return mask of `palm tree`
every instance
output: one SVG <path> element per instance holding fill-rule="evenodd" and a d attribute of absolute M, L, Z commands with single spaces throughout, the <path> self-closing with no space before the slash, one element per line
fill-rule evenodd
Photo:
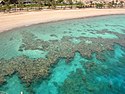
<path fill-rule="evenodd" d="M 51 5 L 51 8 L 54 9 L 56 8 L 56 1 L 54 0 L 50 0 L 51 2 L 50 1 Z"/>
<path fill-rule="evenodd" d="M 64 0 L 57 0 L 57 2 L 56 3 L 60 5 L 61 5 L 61 10 L 64 3 Z"/>
<path fill-rule="evenodd" d="M 35 2 L 36 2 L 39 9 L 40 10 L 41 10 L 43 6 L 43 2 L 45 1 L 41 0 L 35 0 Z"/>
<path fill-rule="evenodd" d="M 93 1 L 90 1 L 90 7 L 94 7 Z"/>
<path fill-rule="evenodd" d="M 96 8 L 100 8 L 100 9 L 104 7 L 104 4 L 102 3 L 96 3 Z"/>
<path fill-rule="evenodd" d="M 3 7 L 4 12 L 7 12 L 5 11 L 10 12 L 11 8 L 10 4 L 10 0 L 4 0 L 5 4 Z"/>
<path fill-rule="evenodd" d="M 56 1 L 54 0 L 45 0 L 44 3 L 44 4 L 48 6 L 48 8 L 50 8 L 55 9 L 56 7 Z"/>
<path fill-rule="evenodd" d="M 72 9 L 73 1 L 71 0 L 67 0 L 67 2 L 70 6 L 71 10 Z"/>
<path fill-rule="evenodd" d="M 113 7 L 112 2 L 109 2 L 107 5 L 108 8 L 112 8 Z"/>
<path fill-rule="evenodd" d="M 83 8 L 84 7 L 84 3 L 80 1 L 78 3 L 77 1 L 77 6 L 78 4 L 77 8 Z"/>
<path fill-rule="evenodd" d="M 17 3 L 18 1 L 18 6 L 20 10 L 23 10 L 24 6 L 23 2 L 24 4 L 24 0 L 18 0 Z"/>

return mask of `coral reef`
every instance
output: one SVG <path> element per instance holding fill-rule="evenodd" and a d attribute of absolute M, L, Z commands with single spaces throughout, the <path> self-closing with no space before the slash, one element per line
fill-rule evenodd
<path fill-rule="evenodd" d="M 46 59 L 41 58 L 37 59 L 31 59 L 25 56 L 21 56 L 13 58 L 12 58 L 8 60 L 1 59 L 0 62 L 0 70 L 1 68 L 0 75 L 0 83 L 2 83 L 5 81 L 4 77 L 13 73 L 16 72 L 19 74 L 22 81 L 28 84 L 31 84 L 32 80 L 36 79 L 36 80 L 40 78 L 48 75 L 52 64 L 54 64 L 59 57 L 63 57 L 67 58 L 67 62 L 69 61 L 72 56 L 73 58 L 74 53 L 77 51 L 78 51 L 83 55 L 81 56 L 86 56 L 87 58 L 91 58 L 91 54 L 94 52 L 97 52 L 97 58 L 103 60 L 103 58 L 101 54 L 102 51 L 109 50 L 113 50 L 112 48 L 114 44 L 114 43 L 118 43 L 123 46 L 125 46 L 125 42 L 124 36 L 116 33 L 119 38 L 120 39 L 110 39 L 96 38 L 78 37 L 75 39 L 80 39 L 80 43 L 76 44 L 72 43 L 70 40 L 76 37 L 63 37 L 60 41 L 56 40 L 46 41 L 39 39 L 34 35 L 28 32 L 23 32 L 22 35 L 23 36 L 22 43 L 19 48 L 19 51 L 28 50 L 41 50 L 48 51 L 48 54 L 46 55 Z M 91 43 L 86 43 L 86 41 L 91 41 Z M 103 32 L 104 34 L 104 29 Z"/>
<path fill-rule="evenodd" d="M 45 54 L 45 58 L 31 58 L 25 55 L 21 55 L 19 54 L 16 58 L 16 56 L 10 59 L 5 59 L 7 58 L 0 59 L 0 70 L 1 68 L 0 75 L 0 84 L 6 82 L 6 76 L 10 76 L 14 73 L 17 73 L 21 80 L 23 82 L 28 86 L 30 86 L 34 81 L 38 81 L 39 79 L 47 77 L 51 72 L 51 69 L 53 65 L 57 63 L 57 61 L 60 57 L 65 58 L 66 58 L 66 62 L 69 63 L 72 59 L 72 57 L 74 57 L 75 52 L 79 52 L 82 56 L 88 59 L 92 58 L 93 57 L 93 53 L 96 53 L 96 58 L 99 60 L 103 61 L 107 61 L 103 52 L 110 51 L 108 50 L 112 51 L 115 49 L 113 48 L 115 44 L 119 44 L 124 50 L 125 44 L 125 31 L 123 26 L 120 33 L 113 31 L 109 29 L 102 29 L 98 30 L 92 28 L 94 27 L 98 27 L 96 24 L 92 26 L 91 24 L 87 24 L 87 20 L 85 26 L 84 24 L 80 25 L 77 29 L 75 29 L 75 25 L 80 23 L 79 22 L 74 24 L 73 26 L 64 30 L 60 27 L 63 32 L 56 34 L 57 31 L 53 32 L 47 31 L 46 32 L 42 31 L 38 31 L 36 35 L 32 32 L 28 31 L 21 31 L 19 34 L 21 37 L 18 41 L 14 41 L 19 43 L 21 38 L 21 45 L 17 45 L 20 46 L 16 50 L 20 53 L 30 50 L 34 51 L 35 50 L 40 51 L 47 52 L 47 54 Z M 90 74 L 88 78 L 91 77 L 91 73 L 95 74 L 94 73 L 93 70 L 97 70 L 95 69 L 100 66 L 95 63 L 97 62 L 90 62 L 92 63 L 87 63 L 83 64 L 84 68 L 86 69 L 86 73 Z M 78 76 L 83 83 L 85 83 L 87 79 L 79 70 L 76 71 L 83 76 L 73 74 L 74 76 Z M 49 40 L 44 40 L 43 38 L 36 36 L 39 34 L 45 34 L 43 33 L 47 33 L 47 37 L 52 38 Z M 83 87 L 88 89 L 89 92 L 93 91 L 98 88 L 92 87 L 87 83 L 86 84 L 87 86 Z M 68 78 L 65 82 L 67 86 L 71 84 L 73 85 L 73 87 L 68 89 L 71 89 L 75 87 L 74 81 L 73 83 L 72 79 L 70 82 Z M 14 40 L 16 40 L 16 36 L 10 36 L 8 44 Z M 105 24 L 105 28 L 108 26 L 117 27 L 115 26 L 121 27 L 121 25 L 115 25 Z M 105 73 L 108 69 L 105 69 L 101 67 L 98 69 L 102 71 Z M 74 92 L 79 90 L 77 88 L 72 90 L 74 90 Z M 54 24 L 51 29 L 55 30 Z M 64 94 L 69 94 L 66 90 Z M 79 33 L 76 36 L 74 32 Z M 3 42 L 2 48 L 3 44 L 8 46 L 7 44 Z M 76 31 L 71 32 L 74 28 Z M 108 84 L 111 89 L 112 85 Z M 102 35 L 107 35 L 105 34 L 109 35 L 106 37 Z M 62 89 L 66 88 L 67 89 L 64 84 L 64 88 L 60 88 Z M 85 30 L 84 27 L 88 27 Z M 75 84 L 76 82 L 77 84 L 77 78 L 76 80 Z M 47 28 L 45 29 L 49 29 L 51 28 Z M 89 35 L 91 36 L 87 36 L 87 34 Z M 36 29 L 31 28 L 34 30 Z M 38 32 L 43 32 L 41 33 Z M 78 82 L 79 84 L 79 79 Z M 85 89 L 80 89 L 83 90 Z"/>
<path fill-rule="evenodd" d="M 125 74 L 124 73 L 125 64 L 124 62 L 125 54 L 123 57 L 119 58 L 117 62 L 113 62 L 114 64 L 111 63 L 110 60 L 104 61 L 99 62 L 101 63 L 93 62 L 90 60 L 86 62 L 82 62 L 80 63 L 84 66 L 83 67 L 76 70 L 76 72 L 72 72 L 65 80 L 63 84 L 59 85 L 58 88 L 59 94 L 85 94 L 83 93 L 90 94 L 106 94 L 106 93 L 110 94 L 114 93 L 113 94 L 121 93 L 121 94 L 125 93 L 124 88 L 125 88 L 124 85 L 125 85 L 124 78 Z M 110 56 L 109 54 L 113 54 L 111 50 L 110 52 L 105 53 L 105 55 Z M 114 54 L 112 57 L 109 58 L 112 60 L 114 58 Z M 83 68 L 85 71 L 85 75 L 84 72 L 82 70 Z M 121 72 L 122 70 L 122 74 Z"/>

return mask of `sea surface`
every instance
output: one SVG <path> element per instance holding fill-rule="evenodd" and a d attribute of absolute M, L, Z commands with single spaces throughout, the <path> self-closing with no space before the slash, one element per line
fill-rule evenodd
<path fill-rule="evenodd" d="M 86 58 L 86 56 L 82 56 L 80 52 L 76 51 L 73 58 L 67 63 L 66 59 L 60 56 L 58 61 L 51 70 L 51 74 L 45 79 L 42 79 L 37 82 L 34 82 L 31 86 L 32 90 L 33 90 L 32 94 L 125 94 L 125 48 L 124 46 L 119 44 L 120 43 L 116 43 L 115 42 L 113 46 L 112 44 L 113 50 L 108 49 L 101 52 L 101 56 L 102 54 L 105 60 L 101 60 L 96 57 L 97 53 L 98 52 L 93 52 L 91 58 Z M 57 40 L 59 41 L 65 36 L 73 37 L 70 41 L 75 44 L 78 44 L 82 41 L 78 38 L 81 37 L 90 38 L 97 38 L 95 39 L 101 38 L 107 40 L 115 39 L 119 39 L 119 36 L 114 33 L 116 33 L 124 36 L 124 41 L 125 39 L 125 15 L 112 15 L 108 16 L 104 16 L 88 18 L 75 19 L 63 21 L 53 22 L 42 24 L 34 25 L 26 27 L 17 28 L 0 34 L 0 59 L 4 59 L 9 60 L 9 59 L 24 55 L 32 59 L 42 58 L 46 59 L 46 55 L 50 52 L 43 50 L 32 50 L 28 49 L 28 50 L 19 51 L 20 44 L 21 46 L 22 44 L 22 40 L 24 35 L 21 34 L 24 32 L 29 32 L 24 34 L 27 34 L 32 34 L 36 37 L 34 38 L 40 39 L 46 41 Z M 12 74 L 14 75 L 8 76 L 6 78 L 6 83 L 0 86 L 0 94 L 21 94 L 22 91 L 23 93 L 24 94 L 31 94 L 28 87 L 26 86 L 16 74 Z M 93 42 L 86 39 L 86 43 L 90 44 Z M 108 31 L 106 32 L 99 32 L 101 31 Z M 28 40 L 32 41 L 32 39 Z"/>

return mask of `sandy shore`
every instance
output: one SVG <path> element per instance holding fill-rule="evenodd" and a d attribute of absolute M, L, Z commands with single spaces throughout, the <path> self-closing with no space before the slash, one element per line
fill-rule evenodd
<path fill-rule="evenodd" d="M 45 10 L 37 12 L 24 12 L 8 13 L 0 13 L 0 32 L 6 31 L 11 29 L 14 28 L 18 27 L 31 25 L 34 24 L 42 23 L 46 22 L 55 21 L 69 19 L 78 18 L 85 17 L 98 16 L 102 15 L 119 14 L 125 14 L 125 9 L 77 9 L 73 10 Z"/>

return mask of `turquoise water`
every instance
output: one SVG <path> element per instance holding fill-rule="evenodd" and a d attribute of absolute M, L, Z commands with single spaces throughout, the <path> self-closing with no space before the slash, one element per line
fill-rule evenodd
<path fill-rule="evenodd" d="M 123 49 L 118 45 L 115 45 L 115 49 L 114 51 L 106 52 L 104 54 L 107 59 L 106 61 L 101 61 L 96 59 L 96 53 L 93 53 L 93 57 L 91 59 L 87 59 L 81 56 L 79 52 L 76 52 L 74 57 L 71 62 L 68 63 L 64 60 L 66 59 L 60 59 L 58 63 L 55 67 L 52 72 L 52 74 L 49 78 L 49 80 L 44 80 L 46 81 L 41 82 L 39 86 L 35 87 L 34 92 L 35 90 L 36 94 L 124 94 L 125 92 L 125 69 L 124 71 L 125 65 L 125 59 L 124 61 L 125 55 L 125 50 L 121 50 Z"/>
<path fill-rule="evenodd" d="M 125 16 L 123 15 L 119 15 L 117 16 L 113 16 L 113 18 L 109 16 L 101 17 L 89 18 L 85 19 L 81 19 L 65 21 L 61 21 L 59 22 L 42 24 L 31 26 L 18 29 L 15 29 L 5 33 L 0 34 L 0 53 L 0 58 L 4 58 L 4 57 L 9 59 L 16 56 L 25 55 L 33 57 L 36 57 L 30 55 L 30 51 L 37 54 L 37 53 L 40 54 L 40 51 L 35 51 L 27 50 L 24 52 L 18 51 L 22 41 L 24 35 L 21 34 L 24 32 L 26 32 L 34 34 L 34 35 L 37 39 L 41 39 L 46 41 L 51 40 L 62 40 L 60 39 L 64 37 L 62 36 L 67 36 L 74 37 L 72 40 L 73 44 L 75 42 L 76 44 L 80 42 L 81 41 L 75 38 L 79 37 L 83 37 L 98 38 L 115 39 L 119 38 L 114 32 L 118 33 L 119 34 L 125 34 L 125 20 L 124 22 Z M 41 53 L 41 57 L 45 57 L 45 56 L 47 53 L 47 51 L 42 51 Z M 40 56 L 36 56 L 37 59 Z M 30 40 L 31 41 L 34 39 Z"/>
<path fill-rule="evenodd" d="M 44 59 L 48 59 L 47 57 L 53 50 L 55 45 L 61 47 L 66 46 L 61 44 L 57 44 L 52 41 L 57 41 L 59 42 L 63 40 L 64 43 L 70 42 L 72 45 L 77 47 L 81 43 L 88 45 L 95 45 L 94 40 L 99 42 L 102 47 L 105 44 L 112 46 L 112 50 L 107 49 L 104 47 L 105 49 L 99 53 L 99 52 L 91 52 L 91 59 L 81 55 L 82 53 L 76 50 L 73 57 L 68 61 L 64 58 L 66 56 L 60 55 L 64 57 L 57 57 L 59 60 L 53 66 L 50 70 L 50 75 L 44 79 L 40 79 L 34 82 L 29 86 L 22 82 L 18 73 L 14 73 L 14 74 L 10 76 L 6 76 L 6 83 L 0 86 L 0 92 L 6 92 L 6 94 L 20 94 L 21 90 L 25 94 L 125 94 L 125 37 L 125 15 L 114 15 L 110 16 L 106 16 L 90 18 L 82 19 L 76 19 L 72 20 L 62 21 L 51 23 L 40 24 L 22 28 L 14 29 L 8 32 L 2 33 L 0 35 L 0 59 L 3 58 L 7 60 L 18 57 L 24 55 L 31 59 L 36 59 L 40 58 Z M 64 37 L 70 37 L 67 39 Z M 102 58 L 98 58 L 99 55 Z M 62 48 L 57 48 L 60 49 Z"/>

